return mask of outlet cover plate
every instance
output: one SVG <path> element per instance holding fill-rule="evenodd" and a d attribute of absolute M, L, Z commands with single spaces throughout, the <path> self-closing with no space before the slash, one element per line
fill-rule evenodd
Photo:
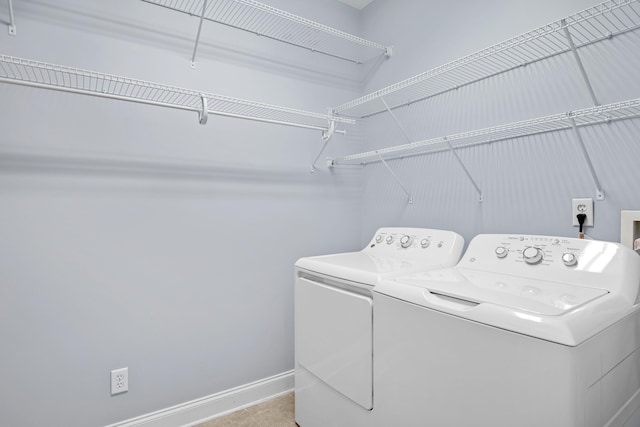
<path fill-rule="evenodd" d="M 594 207 L 592 198 L 576 198 L 572 200 L 572 221 L 573 226 L 578 227 L 579 225 L 577 218 L 577 214 L 582 213 L 586 214 L 587 216 L 583 225 L 583 226 L 588 227 L 594 227 Z"/>
<path fill-rule="evenodd" d="M 126 367 L 111 371 L 111 395 L 119 394 L 128 391 L 128 368 Z"/>

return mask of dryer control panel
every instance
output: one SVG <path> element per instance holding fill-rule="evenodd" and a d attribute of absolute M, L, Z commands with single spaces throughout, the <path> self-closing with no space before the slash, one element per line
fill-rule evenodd
<path fill-rule="evenodd" d="M 461 255 L 464 243 L 463 237 L 452 231 L 421 228 L 393 227 L 386 227 L 378 229 L 369 244 L 362 251 L 374 255 L 382 255 L 407 259 L 423 259 L 427 257 L 430 259 L 430 264 L 437 264 L 440 259 L 443 266 L 452 266 L 458 261 Z"/>
<path fill-rule="evenodd" d="M 640 258 L 631 250 L 617 243 L 552 236 L 489 234 L 480 234 L 473 239 L 458 266 L 464 268 L 577 285 L 607 290 L 611 292 L 621 291 L 626 288 L 634 288 L 630 292 L 636 295 L 639 283 L 637 279 L 640 274 Z"/>

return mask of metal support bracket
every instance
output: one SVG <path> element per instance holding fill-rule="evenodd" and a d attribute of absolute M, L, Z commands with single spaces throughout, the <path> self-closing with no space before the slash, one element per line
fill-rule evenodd
<path fill-rule="evenodd" d="M 205 125 L 207 123 L 208 119 L 208 102 L 207 97 L 203 94 L 201 94 L 202 108 L 200 112 L 199 110 L 199 122 L 201 125 Z"/>
<path fill-rule="evenodd" d="M 314 173 L 316 170 L 315 165 L 326 148 L 329 142 L 330 138 L 326 138 L 326 140 L 323 135 L 323 137 L 324 143 L 320 151 L 314 160 L 312 164 L 310 169 L 310 173 Z"/>
<path fill-rule="evenodd" d="M 9 19 L 8 34 L 14 36 L 16 35 L 16 27 L 14 19 L 14 15 L 13 11 L 12 0 L 8 0 L 9 14 Z"/>
<path fill-rule="evenodd" d="M 320 151 L 312 163 L 310 170 L 310 174 L 316 172 L 315 165 L 322 154 L 336 131 L 336 124 L 335 120 L 329 120 L 329 125 L 327 130 L 322 131 L 322 139 L 324 143 Z"/>
<path fill-rule="evenodd" d="M 409 143 L 413 142 L 406 131 L 390 108 L 389 106 L 383 97 L 380 97 L 380 99 L 387 110 Z"/>
<path fill-rule="evenodd" d="M 346 131 L 336 129 L 336 122 L 334 118 L 334 111 L 330 109 L 329 114 L 328 124 L 328 128 L 322 131 L 322 139 L 324 143 L 320 151 L 312 163 L 310 170 L 310 174 L 316 172 L 315 165 L 326 148 L 329 142 L 332 138 L 335 133 L 346 134 Z M 328 167 L 334 167 L 333 161 L 330 166 L 328 163 Z"/>
<path fill-rule="evenodd" d="M 413 204 L 413 199 L 410 193 L 402 183 L 401 181 L 394 172 L 388 165 L 387 163 L 382 156 L 377 150 L 376 153 L 378 155 L 379 159 L 391 175 L 402 189 L 407 196 L 408 198 L 408 202 L 409 204 Z"/>
<path fill-rule="evenodd" d="M 409 199 L 409 204 L 413 204 L 413 199 L 411 195 L 393 171 L 388 165 L 384 159 L 378 151 L 376 151 L 377 156 L 378 155 L 379 159 L 407 195 Z M 386 109 L 393 119 L 398 127 L 401 131 L 409 143 L 413 142 L 408 134 L 385 100 L 382 96 L 380 99 L 384 105 Z"/>
<path fill-rule="evenodd" d="M 580 133 L 574 118 L 570 116 L 569 120 L 571 124 L 574 134 L 583 154 L 584 157 L 596 187 L 596 200 L 600 200 L 600 201 L 605 199 L 604 192 L 595 170 Z"/>
<path fill-rule="evenodd" d="M 448 146 L 451 152 L 455 157 L 476 190 L 478 194 L 479 199 L 478 200 L 479 202 L 483 202 L 483 194 L 481 190 L 465 165 L 451 144 L 449 140 L 445 137 L 444 139 Z"/>
<path fill-rule="evenodd" d="M 561 19 L 561 24 L 570 47 L 573 53 L 579 69 L 593 103 L 596 106 L 600 105 L 596 97 L 593 89 L 582 62 L 570 33 L 565 19 Z"/>
<path fill-rule="evenodd" d="M 191 68 L 195 68 L 195 59 L 201 33 L 204 17 L 206 11 L 207 5 L 207 0 L 203 0 L 203 5 L 202 12 L 200 18 L 197 34 L 193 51 L 191 61 Z"/>

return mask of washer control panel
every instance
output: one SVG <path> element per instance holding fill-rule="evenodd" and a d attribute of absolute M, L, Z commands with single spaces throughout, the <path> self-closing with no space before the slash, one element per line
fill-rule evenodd
<path fill-rule="evenodd" d="M 505 235 L 496 240 L 493 251 L 496 258 L 507 262 L 522 263 L 533 266 L 542 265 L 540 266 L 550 265 L 560 262 L 567 267 L 577 267 L 580 255 L 584 248 L 585 244 L 578 239 L 538 236 L 515 236 Z"/>
<path fill-rule="evenodd" d="M 436 260 L 439 256 L 445 265 L 451 266 L 456 264 L 461 256 L 464 240 L 460 235 L 452 231 L 420 228 L 392 227 L 385 227 L 378 230 L 364 251 L 370 252 L 377 255 L 386 255 L 407 258 L 423 259 L 426 255 Z"/>
<path fill-rule="evenodd" d="M 639 262 L 632 255 L 638 256 L 618 243 L 562 237 L 527 235 L 481 234 L 473 238 L 457 267 L 562 283 L 571 283 L 598 288 L 611 289 L 626 281 L 622 276 Z M 636 291 L 639 284 L 635 284 Z"/>

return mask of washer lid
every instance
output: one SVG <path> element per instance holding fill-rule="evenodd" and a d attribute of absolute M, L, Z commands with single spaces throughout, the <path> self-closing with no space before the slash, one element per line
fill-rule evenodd
<path fill-rule="evenodd" d="M 449 280 L 443 281 L 442 274 L 421 273 L 397 279 L 401 283 L 405 283 L 426 288 L 433 293 L 476 303 L 487 303 L 541 315 L 552 316 L 562 315 L 602 296 L 608 294 L 607 290 L 548 281 L 536 280 L 494 273 L 459 268 L 450 272 Z"/>
<path fill-rule="evenodd" d="M 633 309 L 632 305 L 624 296 L 604 289 L 532 279 L 460 268 L 449 268 L 384 279 L 374 289 L 374 304 L 385 304 L 384 297 L 376 302 L 375 294 L 382 294 L 402 301 L 513 332 L 569 346 L 576 346 L 628 315 Z"/>
<path fill-rule="evenodd" d="M 377 255 L 364 251 L 354 252 L 312 257 L 302 258 L 297 261 L 295 265 L 297 267 L 323 274 L 373 286 L 377 284 L 382 276 L 397 274 L 409 273 L 416 270 L 420 266 L 424 266 L 424 262 L 420 263 L 405 259 L 394 257 Z"/>

